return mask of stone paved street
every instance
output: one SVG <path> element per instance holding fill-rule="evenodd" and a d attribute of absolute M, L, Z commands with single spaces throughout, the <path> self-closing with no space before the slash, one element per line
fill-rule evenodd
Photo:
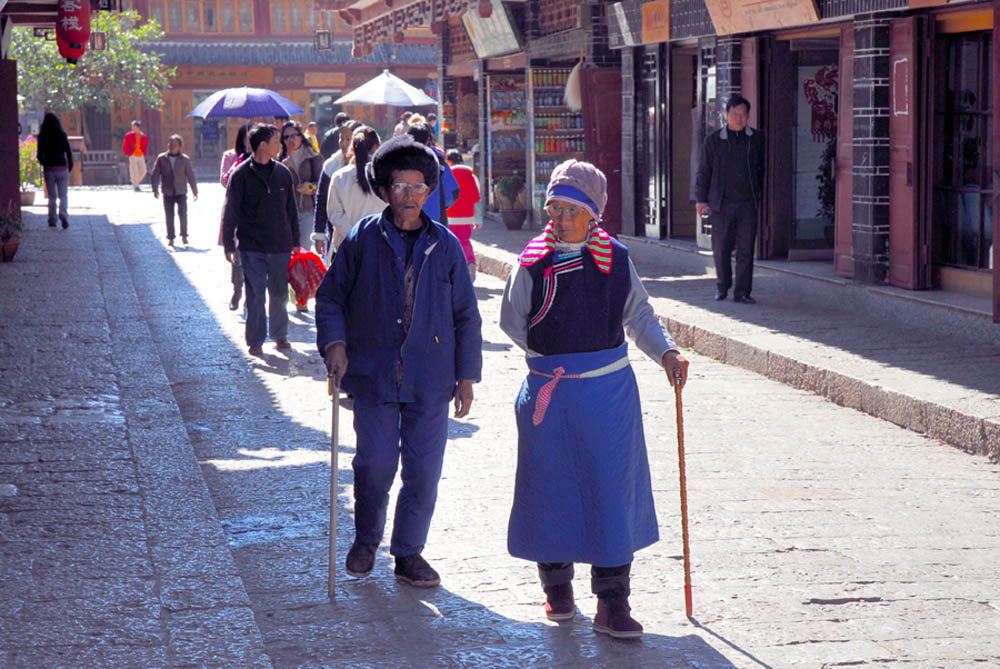
<path fill-rule="evenodd" d="M 586 567 L 577 569 L 578 617 L 568 625 L 546 623 L 534 566 L 508 556 L 504 542 L 512 492 L 516 445 L 512 406 L 526 366 L 496 324 L 503 283 L 481 273 L 476 285 L 484 321 L 484 377 L 468 420 L 453 420 L 439 500 L 425 556 L 442 574 L 442 587 L 421 591 L 394 582 L 385 539 L 373 576 L 357 581 L 338 568 L 337 600 L 326 598 L 330 408 L 311 315 L 291 315 L 292 352 L 279 353 L 269 341 L 260 359 L 247 356 L 240 315 L 228 310 L 229 274 L 217 241 L 222 189 L 203 183 L 201 200 L 191 204 L 192 248 L 169 253 L 163 238 L 162 209 L 149 192 L 73 190 L 70 211 L 91 207 L 66 233 L 47 229 L 41 216 L 31 220 L 15 265 L 0 267 L 0 283 L 9 289 L 11 275 L 38 288 L 28 296 L 0 297 L 0 428 L 0 667 L 56 666 L 497 667 L 818 667 L 905 662 L 922 668 L 1000 665 L 1000 465 L 810 394 L 689 351 L 692 377 L 684 396 L 695 620 L 684 618 L 674 399 L 661 370 L 634 350 L 662 539 L 635 558 L 632 607 L 647 633 L 641 642 L 614 642 L 589 630 L 595 608 Z M 338 560 L 353 539 L 350 459 L 354 446 L 349 400 L 341 411 Z M 61 269 L 45 270 L 46 252 L 71 260 Z M 197 644 L 217 633 L 225 653 Z M 142 427 L 160 430 L 147 443 Z"/>

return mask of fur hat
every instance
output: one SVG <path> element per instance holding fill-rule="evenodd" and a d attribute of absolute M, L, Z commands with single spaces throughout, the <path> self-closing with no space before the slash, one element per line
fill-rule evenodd
<path fill-rule="evenodd" d="M 607 179 L 603 172 L 592 164 L 572 159 L 559 164 L 551 174 L 547 190 L 547 201 L 554 199 L 568 201 L 582 206 L 589 210 L 595 220 L 599 220 L 607 203 Z"/>

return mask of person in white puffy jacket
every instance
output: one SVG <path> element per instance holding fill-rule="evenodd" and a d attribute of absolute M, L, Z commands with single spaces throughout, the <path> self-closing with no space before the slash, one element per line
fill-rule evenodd
<path fill-rule="evenodd" d="M 335 171 L 331 178 L 326 207 L 328 221 L 326 233 L 313 233 L 317 251 L 323 256 L 325 264 L 329 267 L 334 253 L 344 238 L 358 220 L 368 215 L 382 212 L 387 205 L 376 193 L 364 172 L 370 157 L 380 145 L 380 138 L 375 130 L 367 126 L 360 126 L 353 132 L 352 141 L 353 163 Z"/>

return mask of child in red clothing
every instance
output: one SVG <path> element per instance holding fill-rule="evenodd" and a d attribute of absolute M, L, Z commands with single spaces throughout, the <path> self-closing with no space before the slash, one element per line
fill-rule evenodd
<path fill-rule="evenodd" d="M 447 159 L 460 189 L 459 197 L 447 211 L 449 230 L 454 233 L 461 243 L 473 282 L 476 275 L 476 259 L 470 242 L 472 231 L 479 227 L 475 217 L 475 204 L 480 201 L 479 183 L 471 167 L 464 165 L 461 153 L 456 150 L 452 150 L 447 153 Z"/>

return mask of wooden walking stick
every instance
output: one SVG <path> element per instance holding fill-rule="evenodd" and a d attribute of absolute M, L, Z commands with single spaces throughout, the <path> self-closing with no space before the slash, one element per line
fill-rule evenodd
<path fill-rule="evenodd" d="M 337 508 L 339 471 L 338 466 L 339 436 L 339 405 L 340 387 L 339 383 L 334 383 L 334 377 L 328 376 L 328 393 L 331 397 L 332 406 L 330 495 L 329 552 L 328 577 L 328 597 L 335 600 L 336 568 Z"/>
<path fill-rule="evenodd" d="M 686 482 L 683 420 L 682 399 L 682 377 L 680 371 L 675 371 L 674 380 L 678 449 L 682 534 L 683 552 L 685 608 L 687 617 L 692 617 L 692 592 L 690 566 Z"/>

